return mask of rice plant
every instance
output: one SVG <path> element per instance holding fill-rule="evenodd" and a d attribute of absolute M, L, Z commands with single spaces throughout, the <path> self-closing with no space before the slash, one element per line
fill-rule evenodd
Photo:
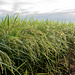
<path fill-rule="evenodd" d="M 64 22 L 57 21 L 57 22 L 46 19 L 45 21 L 43 20 L 35 20 L 32 18 L 30 18 L 27 22 L 27 18 L 24 19 L 24 20 L 19 17 L 19 15 L 14 16 L 16 15 L 11 16 L 7 15 L 5 18 L 0 21 L 0 75 L 2 74 L 7 75 L 11 74 L 12 75 L 36 75 L 38 73 L 40 75 L 39 73 L 47 73 L 51 75 L 67 75 L 68 73 L 68 66 L 69 60 L 68 56 L 69 50 L 69 44 L 71 44 L 71 48 L 73 56 L 74 58 L 75 56 L 75 24 L 70 22 L 68 24 Z"/>

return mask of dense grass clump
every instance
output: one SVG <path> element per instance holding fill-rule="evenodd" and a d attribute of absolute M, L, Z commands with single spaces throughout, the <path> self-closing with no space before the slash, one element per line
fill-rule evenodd
<path fill-rule="evenodd" d="M 35 20 L 32 18 L 30 18 L 27 22 L 27 18 L 23 19 L 25 20 L 19 18 L 17 14 L 16 18 L 15 16 L 16 15 L 8 17 L 10 16 L 8 14 L 5 18 L 0 21 L 0 75 L 2 74 L 7 75 L 36 75 L 36 73 L 49 73 L 51 75 L 67 75 L 68 73 L 68 62 L 69 56 L 68 58 L 69 50 L 69 45 L 71 45 L 71 48 L 73 57 L 75 57 L 75 26 L 74 24 L 70 22 L 67 24 L 68 23 L 58 22 L 60 21 L 55 22 L 50 20 L 49 22 L 46 18 L 45 22 L 44 20 Z M 71 60 L 75 61 L 74 59 Z"/>

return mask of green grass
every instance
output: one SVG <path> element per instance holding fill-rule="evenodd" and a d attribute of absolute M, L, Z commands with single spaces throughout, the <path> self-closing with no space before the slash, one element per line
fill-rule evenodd
<path fill-rule="evenodd" d="M 43 20 L 35 20 L 32 18 L 30 18 L 27 22 L 27 18 L 23 19 L 25 20 L 20 19 L 20 18 L 17 14 L 16 18 L 15 15 L 9 17 L 9 15 L 8 14 L 5 18 L 0 21 L 0 74 L 9 75 L 9 74 L 14 75 L 36 75 L 38 73 L 48 73 L 48 71 L 50 75 L 67 75 L 68 71 L 69 53 L 69 44 L 71 44 L 71 47 L 72 53 L 75 57 L 75 24 L 70 22 L 68 24 L 64 22 L 57 21 L 57 22 L 46 19 L 45 21 Z"/>

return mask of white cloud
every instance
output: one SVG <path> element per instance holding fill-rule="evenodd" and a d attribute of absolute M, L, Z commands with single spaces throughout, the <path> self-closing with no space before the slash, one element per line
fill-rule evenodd
<path fill-rule="evenodd" d="M 45 1 L 47 0 L 42 1 L 44 0 L 40 0 L 39 4 L 38 2 L 37 4 L 38 5 L 36 5 L 34 10 L 36 11 L 36 10 L 40 11 L 40 13 L 53 12 L 54 12 L 58 11 L 55 9 L 58 9 L 60 11 L 70 9 L 74 9 L 75 7 L 75 5 L 74 0 L 55 0 L 57 1 L 54 0 L 52 3 L 52 0 L 51 1 L 49 0 Z M 56 10 L 57 11 L 55 11 L 55 10 Z"/>
<path fill-rule="evenodd" d="M 0 5 L 0 10 L 3 10 L 12 11 L 13 4 L 12 0 L 1 0 L 0 2 L 2 2 L 2 5 Z"/>
<path fill-rule="evenodd" d="M 0 8 L 0 10 L 3 10 L 12 11 L 12 8 L 13 6 L 9 4 L 7 5 L 6 3 L 5 5 L 1 5 Z"/>
<path fill-rule="evenodd" d="M 14 12 L 19 12 L 19 13 L 22 13 L 23 11 L 26 12 L 27 11 L 27 12 L 30 12 L 28 14 L 30 13 L 31 14 L 35 13 L 35 12 L 38 12 L 38 13 L 55 13 L 55 12 L 61 12 L 62 11 L 63 12 L 63 10 L 68 10 L 68 9 L 75 9 L 75 0 L 0 0 L 2 2 L 2 5 L 0 5 L 0 10 L 14 11 Z M 22 11 L 21 9 L 23 9 Z M 4 3 L 4 4 L 3 4 Z M 27 14 L 27 13 L 26 13 Z"/>

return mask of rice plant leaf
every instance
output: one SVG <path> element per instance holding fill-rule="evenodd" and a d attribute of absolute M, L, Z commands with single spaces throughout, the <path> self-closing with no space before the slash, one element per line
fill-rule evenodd
<path fill-rule="evenodd" d="M 28 73 L 27 68 L 24 74 L 24 75 L 28 75 Z"/>
<path fill-rule="evenodd" d="M 18 13 L 14 20 L 14 24 L 15 23 L 18 17 Z"/>
<path fill-rule="evenodd" d="M 20 69 L 27 61 L 26 61 L 22 63 L 16 70 Z"/>
<path fill-rule="evenodd" d="M 7 24 L 8 22 L 8 30 L 9 28 L 9 16 L 8 14 L 8 19 Z"/>
<path fill-rule="evenodd" d="M 14 72 L 12 72 L 12 70 L 10 68 L 14 69 L 19 75 L 21 75 L 20 72 L 13 67 L 6 64 L 7 63 L 0 62 L 0 64 L 2 64 L 7 67 L 8 67 L 10 71 L 15 75 Z"/>

